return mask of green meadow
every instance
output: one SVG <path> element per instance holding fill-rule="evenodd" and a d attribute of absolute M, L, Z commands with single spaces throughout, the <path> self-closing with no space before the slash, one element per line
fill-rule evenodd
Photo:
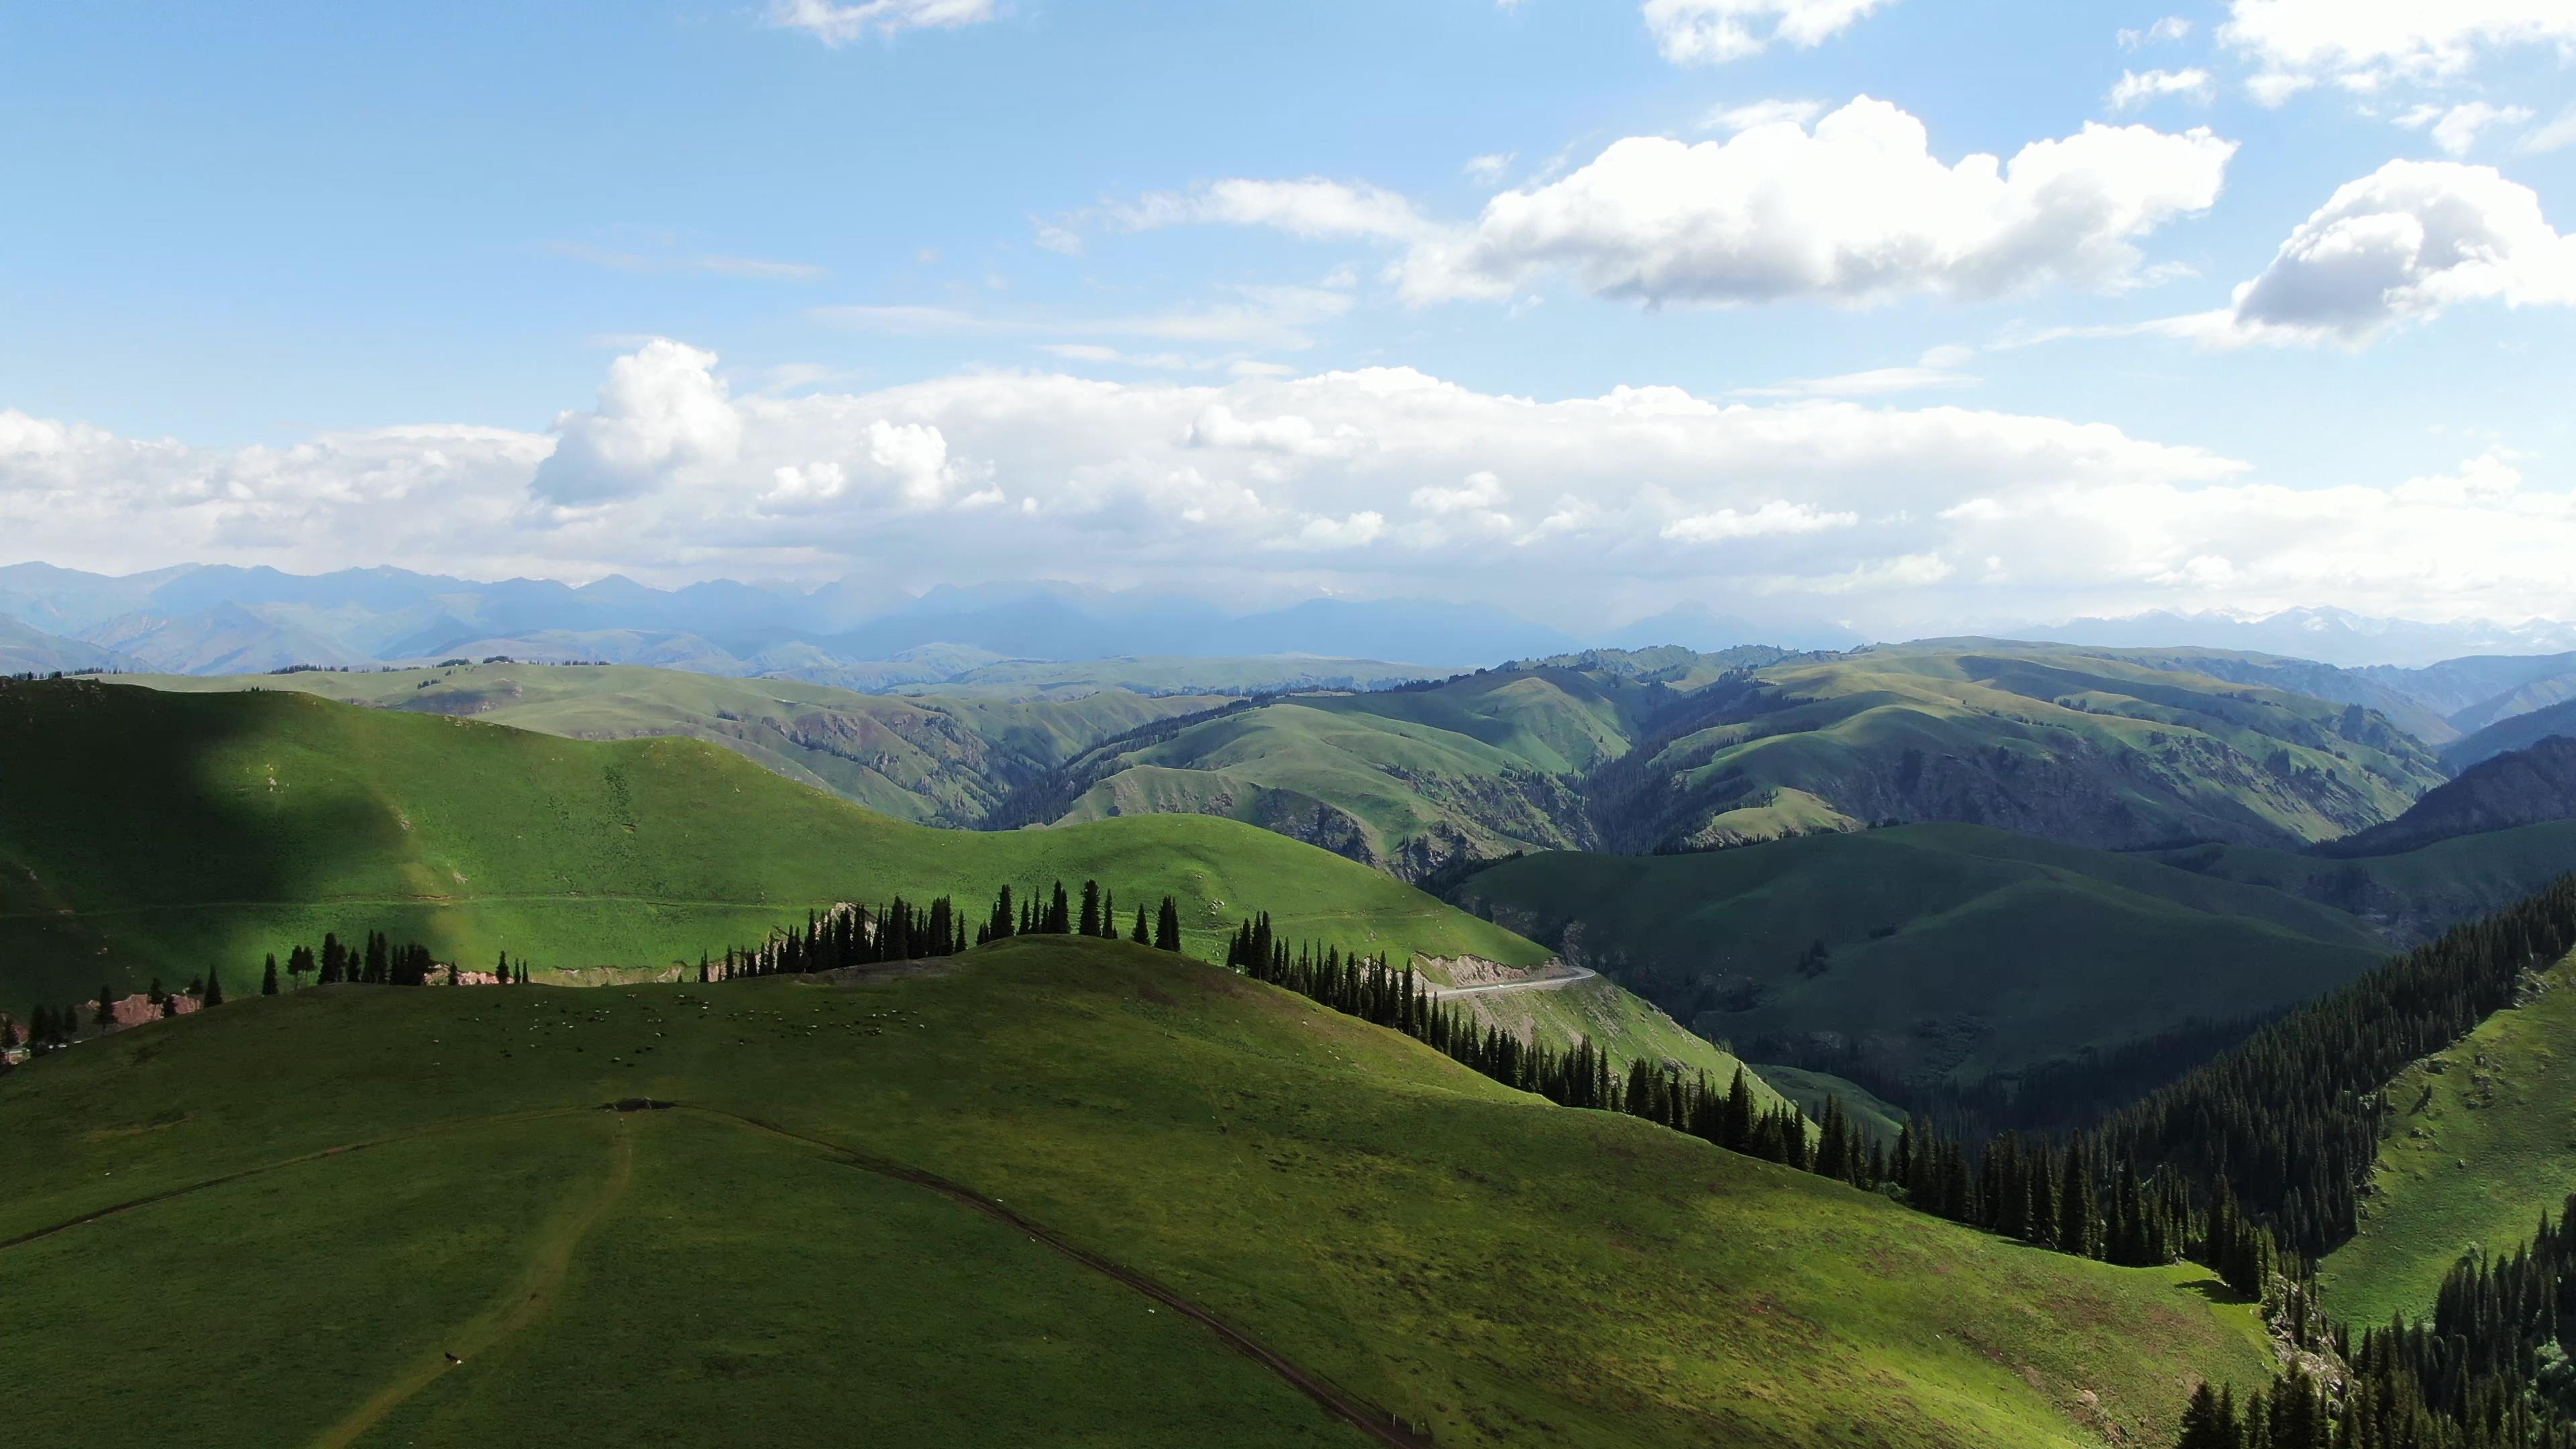
<path fill-rule="evenodd" d="M 39 1060 L 0 1089 L 0 1129 L 17 1169 L 0 1214 L 0 1286 L 16 1329 L 0 1390 L 28 1442 L 258 1444 L 769 1442 L 1365 1443 L 1288 1383 L 1293 1372 L 1454 1445 L 2100 1446 L 2163 1432 L 2200 1376 L 2251 1384 L 2270 1370 L 2256 1318 L 2194 1268 L 2125 1270 L 1994 1239 L 1623 1116 L 1561 1109 L 1494 1084 L 1418 1044 L 1188 958 L 1075 938 L 1021 938 L 921 973 L 850 986 L 796 978 L 600 989 L 328 987 L 146 1025 Z M 1265 1367 L 1172 1308 L 1201 1309 L 1277 1356 Z M 1022 1232 L 920 1183 L 925 1172 L 1019 1217 Z M 678 1103 L 669 1111 L 600 1111 L 632 1096 Z"/>

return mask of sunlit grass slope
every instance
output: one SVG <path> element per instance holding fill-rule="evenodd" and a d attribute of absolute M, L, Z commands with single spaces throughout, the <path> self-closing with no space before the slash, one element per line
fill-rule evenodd
<path fill-rule="evenodd" d="M 948 825 L 974 824 L 1013 787 L 1113 734 L 1212 706 L 1206 699 L 1154 698 L 1109 689 L 1035 704 L 996 699 L 910 699 L 867 694 L 794 680 L 733 678 L 638 666 L 560 666 L 508 663 L 362 673 L 308 671 L 285 675 L 119 677 L 157 689 L 198 693 L 282 690 L 409 712 L 469 717 L 572 738 L 607 739 L 676 736 L 710 740 L 791 779 L 823 788 L 900 819 Z"/>
<path fill-rule="evenodd" d="M 2430 750 L 2374 713 L 2261 686 L 2239 684 L 2062 646 L 1971 639 L 1893 646 L 1771 667 L 1702 726 L 1667 735 L 1638 772 L 1649 792 L 1619 807 L 1630 828 L 1655 839 L 1707 846 L 1892 820 L 1956 820 L 2087 845 L 2126 849 L 2203 838 L 2280 845 L 2329 838 L 2394 817 L 2443 777 Z"/>
<path fill-rule="evenodd" d="M 2125 856 L 1960 825 L 1915 825 L 1673 856 L 1538 855 L 1504 863 L 1471 877 L 1456 893 L 1462 903 L 1608 972 L 1703 1032 L 1748 1048 L 1757 1037 L 1841 1032 L 1881 1069 L 1909 1076 L 1999 1071 L 2138 1039 L 2194 1021 L 2228 1021 L 2305 999 L 2355 976 L 2387 953 L 2360 922 L 2314 903 Z"/>
<path fill-rule="evenodd" d="M 2546 972 L 2546 989 L 2523 1005 L 2497 1012 L 2459 1044 L 2408 1068 L 2388 1088 L 2393 1128 L 2379 1152 L 2373 1186 L 2357 1236 L 2327 1257 L 2319 1273 L 2333 1311 L 2351 1321 L 2382 1324 L 2395 1312 L 2428 1315 L 2443 1274 L 2466 1252 L 2507 1253 L 2529 1238 L 2543 1212 L 2555 1218 L 2576 1186 L 2576 959 Z"/>
<path fill-rule="evenodd" d="M 0 1206 L 0 1239 L 271 1163 L 293 1163 L 0 1250 L 14 1333 L 0 1388 L 29 1442 L 462 1444 L 471 1442 L 1288 1443 L 1360 1441 L 1194 1326 L 945 1200 L 721 1116 L 724 1111 L 946 1178 L 1208 1308 L 1347 1393 L 1429 1426 L 1441 1445 L 2096 1446 L 2162 1434 L 2199 1377 L 2251 1383 L 2269 1371 L 2251 1309 L 2214 1302 L 2199 1270 L 2129 1271 L 2016 1246 L 1624 1117 L 1559 1109 L 1477 1077 L 1418 1044 L 1205 965 L 1120 944 L 1025 938 L 927 975 L 856 987 L 790 979 L 604 990 L 328 988 L 152 1024 L 42 1061 L 0 1086 L 0 1131 L 19 1170 Z M 595 1104 L 637 1094 L 686 1104 L 672 1111 L 613 1116 Z"/>
<path fill-rule="evenodd" d="M 1124 914 L 1173 894 L 1194 950 L 1213 955 L 1242 912 L 1270 910 L 1285 935 L 1394 954 L 1475 955 L 1521 966 L 1546 960 L 1545 950 L 1332 854 L 1228 821 L 1184 815 L 993 835 L 902 824 L 781 778 L 698 740 L 587 743 L 463 720 L 357 708 L 294 693 L 183 695 L 78 681 L 0 685 L 0 751 L 10 775 L 0 795 L 0 1002 L 71 1001 L 159 976 L 174 987 L 219 965 L 235 995 L 255 985 L 261 957 L 333 931 L 387 930 L 474 965 L 508 952 L 544 968 L 663 967 L 754 939 L 832 903 L 953 893 L 979 914 L 998 888 L 1097 878 L 1119 893 Z"/>

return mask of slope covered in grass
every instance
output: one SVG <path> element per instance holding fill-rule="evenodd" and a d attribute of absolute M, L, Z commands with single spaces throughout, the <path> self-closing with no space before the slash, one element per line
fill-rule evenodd
<path fill-rule="evenodd" d="M 2124 856 L 1959 825 L 1922 825 L 1800 839 L 1683 856 L 1538 855 L 1503 863 L 1469 878 L 1454 894 L 1461 903 L 1611 975 L 1701 1031 L 1759 1056 L 1776 1046 L 1812 1047 L 1818 1033 L 1830 1033 L 1876 1072 L 1901 1078 L 1972 1077 L 2128 1043 L 2195 1022 L 2232 1021 L 2308 998 L 2364 971 L 2385 952 L 2360 922 L 2309 902 Z"/>
<path fill-rule="evenodd" d="M 2251 1383 L 2270 1367 L 2251 1309 L 2212 1300 L 2199 1269 L 2125 1270 L 2014 1245 L 1624 1117 L 1559 1109 L 1495 1085 L 1415 1043 L 1204 965 L 1123 945 L 1026 937 L 930 974 L 850 987 L 793 979 L 604 991 L 331 988 L 159 1022 L 40 1061 L 0 1087 L 0 1133 L 25 1165 L 0 1209 L 0 1243 L 120 1204 L 248 1173 L 0 1250 L 14 1314 L 44 1319 L 0 1365 L 16 1429 L 35 1442 L 621 1443 L 777 1436 L 838 1442 L 1291 1443 L 1364 1441 L 1155 1301 L 858 1159 L 937 1175 L 1227 1321 L 1301 1369 L 1454 1445 L 2096 1446 L 2162 1434 L 2200 1376 Z M 616 1117 L 595 1104 L 640 1094 L 682 1106 Z M 280 1273 L 281 1254 L 311 1250 L 332 1272 Z"/>
<path fill-rule="evenodd" d="M 2333 1312 L 2357 1323 L 2384 1323 L 2395 1313 L 2428 1315 L 2444 1274 L 2464 1253 L 2506 1253 L 2529 1238 L 2541 1215 L 2559 1213 L 2576 1182 L 2576 959 L 2546 971 L 2523 1004 L 2497 1012 L 2456 1045 L 2409 1067 L 2386 1087 L 2393 1125 L 2379 1152 L 2358 1233 L 2325 1258 L 2319 1273 Z"/>
<path fill-rule="evenodd" d="M 175 986 L 220 963 L 238 993 L 264 954 L 335 931 L 387 930 L 474 965 L 507 951 L 546 968 L 664 966 L 759 937 L 834 902 L 954 894 L 979 913 L 997 887 L 1099 878 L 1133 907 L 1175 895 L 1188 937 L 1208 955 L 1245 911 L 1271 910 L 1285 935 L 1374 950 L 1538 964 L 1545 951 L 1346 860 L 1231 822 L 1186 816 L 996 834 L 928 829 L 875 815 L 695 740 L 586 743 L 458 719 L 361 709 L 293 693 L 181 695 L 79 681 L 0 686 L 0 746 L 11 762 L 11 787 L 0 795 L 0 991 L 67 1001 L 159 974 Z"/>
<path fill-rule="evenodd" d="M 1006 794 L 1106 737 L 1173 716 L 1206 710 L 1211 701 L 1098 690 L 1060 701 L 1017 703 L 1001 699 L 904 699 L 791 680 L 731 678 L 662 668 L 498 663 L 360 673 L 309 671 L 283 675 L 127 676 L 119 680 L 164 690 L 205 693 L 288 690 L 401 711 L 473 718 L 571 738 L 612 739 L 670 736 L 710 740 L 791 779 L 822 788 L 899 819 L 954 826 L 975 825 Z"/>
<path fill-rule="evenodd" d="M 1595 785 L 1594 810 L 1613 845 L 1719 845 L 1887 821 L 1957 820 L 2070 843 L 2122 849 L 2206 839 L 2286 846 L 2333 837 L 2392 818 L 2443 778 L 2428 748 L 2370 709 L 2154 667 L 2110 653 L 1972 639 L 1890 647 L 1764 668 L 1748 680 L 1707 690 L 1693 709 L 1675 708 L 1656 734 Z"/>
<path fill-rule="evenodd" d="M 2525 749 L 2550 738 L 2576 738 L 2576 700 L 2570 700 L 2509 717 L 2459 739 L 2443 750 L 2444 764 L 2461 773 L 2507 752 Z"/>
<path fill-rule="evenodd" d="M 2360 918 L 2400 944 L 2427 940 L 2453 924 L 2500 909 L 2530 895 L 2576 866 L 2576 821 L 2560 820 L 2456 837 L 2395 854 L 2343 858 L 2257 847 L 2209 845 L 2162 853 L 2156 858 L 2177 868 L 2296 896 Z"/>
<path fill-rule="evenodd" d="M 172 694 L 71 681 L 0 688 L 0 744 L 24 772 L 0 798 L 0 1004 L 65 1006 L 111 985 L 121 994 L 158 977 L 173 989 L 217 967 L 237 994 L 255 987 L 262 958 L 334 930 L 352 939 L 374 928 L 428 944 L 441 960 L 483 966 L 505 951 L 546 971 L 615 976 L 691 974 L 701 953 L 756 941 L 836 902 L 953 894 L 977 917 L 1003 882 L 1022 890 L 1097 877 L 1133 908 L 1175 896 L 1190 948 L 1212 958 L 1246 912 L 1270 911 L 1284 939 L 1430 959 L 1468 956 L 1524 969 L 1546 962 L 1548 951 L 1343 858 L 1233 822 L 1183 815 L 1002 834 L 929 829 L 880 817 L 689 739 L 590 744 L 452 718 L 350 708 L 297 693 Z M 1725 1076 L 1735 1060 L 1607 983 L 1578 991 L 1473 996 L 1467 1004 L 1481 1019 L 1563 1041 L 1586 1034 L 1623 1063 L 1640 1054 Z"/>

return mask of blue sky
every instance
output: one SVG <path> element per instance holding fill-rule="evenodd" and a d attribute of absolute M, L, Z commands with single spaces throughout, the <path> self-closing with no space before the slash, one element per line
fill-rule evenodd
<path fill-rule="evenodd" d="M 2127 610 L 2335 604 L 2410 617 L 2576 615 L 2562 564 L 2576 544 L 2576 443 L 2563 399 L 2576 355 L 2576 14 L 2545 0 L 2250 0 L 2159 8 L 1873 0 L 1407 0 L 1085 5 L 1058 0 L 348 8 L 21 7 L 0 21 L 0 127 L 10 140 L 0 265 L 0 554 L 111 569 L 194 559 L 315 568 L 384 561 L 478 573 L 823 579 L 901 564 L 909 585 L 1040 575 L 1282 600 L 1320 592 L 1475 596 L 1590 625 L 1694 599 L 1740 613 L 1927 628 Z"/>

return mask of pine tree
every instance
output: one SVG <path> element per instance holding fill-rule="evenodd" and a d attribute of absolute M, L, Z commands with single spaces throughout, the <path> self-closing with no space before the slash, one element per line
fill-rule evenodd
<path fill-rule="evenodd" d="M 93 1024 L 102 1029 L 112 1026 L 115 1020 L 113 1001 L 108 987 L 102 983 L 97 997 Z"/>
<path fill-rule="evenodd" d="M 1178 909 L 1174 898 L 1168 895 L 1163 898 L 1157 921 L 1154 944 L 1160 950 L 1176 952 L 1181 951 L 1181 932 Z"/>
<path fill-rule="evenodd" d="M 1086 880 L 1083 886 L 1077 934 L 1087 938 L 1100 936 L 1101 932 L 1101 895 L 1097 881 Z"/>
<path fill-rule="evenodd" d="M 2209 1383 L 2204 1379 L 2191 1397 L 2182 1416 L 2180 1434 L 2174 1449 L 2229 1449 L 2235 1440 L 2235 1424 L 2221 1420 L 2219 1399 Z"/>
<path fill-rule="evenodd" d="M 280 993 L 278 963 L 273 953 L 266 957 L 260 993 L 265 996 L 274 996 Z"/>
<path fill-rule="evenodd" d="M 1136 910 L 1133 928 L 1130 934 L 1130 939 L 1134 944 L 1145 945 L 1152 945 L 1152 938 L 1145 908 L 1140 904 Z"/>

